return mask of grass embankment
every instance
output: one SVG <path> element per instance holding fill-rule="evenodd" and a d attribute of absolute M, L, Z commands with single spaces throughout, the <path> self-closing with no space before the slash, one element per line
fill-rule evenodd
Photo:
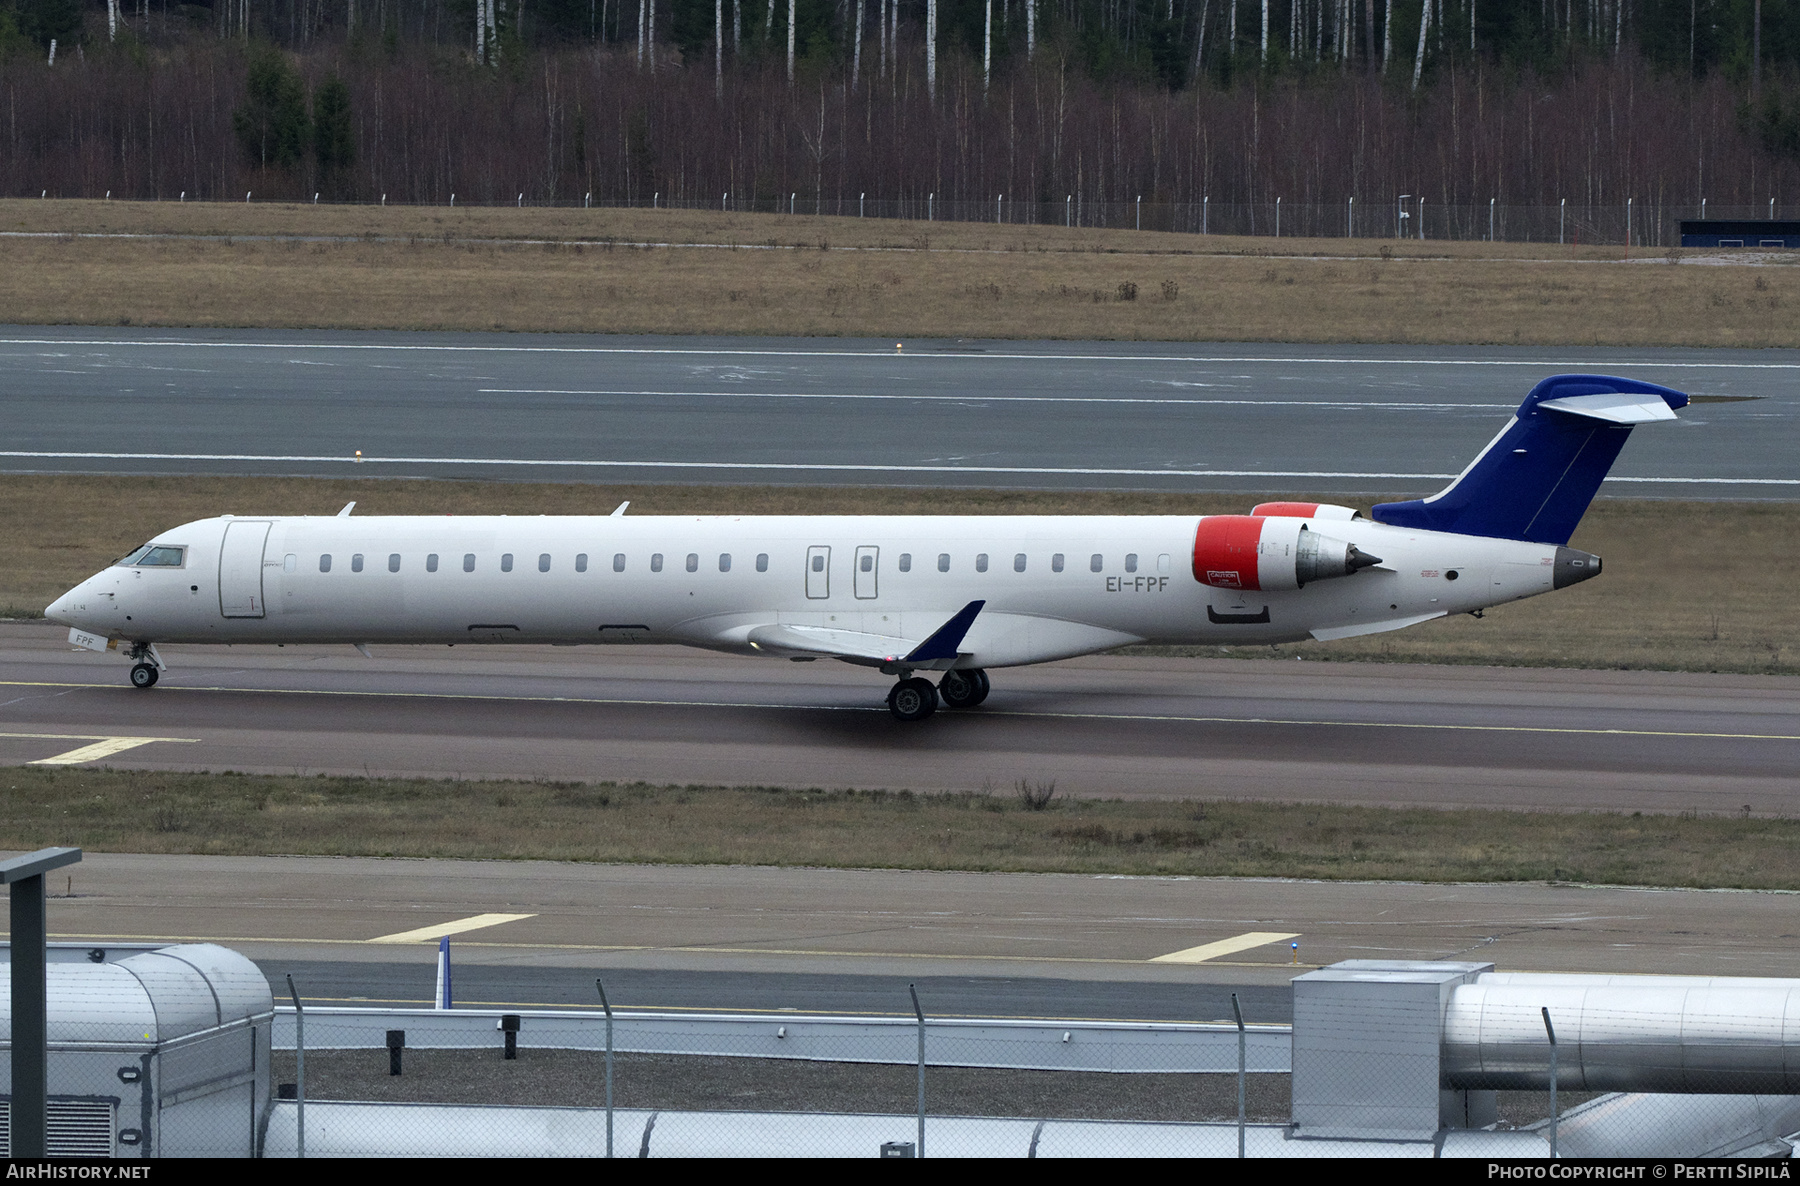
<path fill-rule="evenodd" d="M 0 835 L 12 849 L 61 844 L 101 851 L 213 854 L 290 854 L 890 868 L 1440 881 L 1558 880 L 1660 886 L 1800 889 L 1800 820 L 1413 809 L 1213 802 L 1056 799 L 1034 811 L 1018 793 L 919 795 L 913 793 L 168 773 L 16 767 L 0 776 Z"/>
<path fill-rule="evenodd" d="M 1690 503 L 1602 500 L 1593 505 L 1572 543 L 1605 557 L 1603 576 L 1573 588 L 1490 611 L 1482 620 L 1462 616 L 1372 638 L 1283 646 L 1277 651 L 1324 659 L 1786 673 L 1800 671 L 1800 556 L 1789 543 L 1800 529 L 1800 505 L 1781 503 Z M 0 616 L 35 616 L 60 593 L 159 531 L 214 514 L 331 514 L 353 499 L 359 514 L 603 514 L 630 498 L 634 514 L 1222 513 L 1247 511 L 1255 495 L 779 487 L 598 486 L 479 482 L 182 477 L 0 476 Z M 1269 655 L 1270 648 L 1196 648 L 1191 653 Z"/>
<path fill-rule="evenodd" d="M 1623 249 L 1543 245 L 1207 237 L 1154 232 L 686 211 L 402 208 L 11 200 L 0 202 L 0 231 L 54 233 L 58 238 L 0 238 L 0 322 L 129 325 L 1124 339 L 1735 346 L 1800 346 L 1800 268 L 1681 267 L 1622 261 Z M 79 238 L 80 234 L 225 237 Z"/>

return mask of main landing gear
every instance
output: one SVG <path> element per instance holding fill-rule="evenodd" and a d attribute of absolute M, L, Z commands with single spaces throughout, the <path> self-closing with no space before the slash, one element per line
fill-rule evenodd
<path fill-rule="evenodd" d="M 943 705 L 952 708 L 971 708 L 985 700 L 990 690 L 990 681 L 985 672 L 979 669 L 947 671 L 935 687 L 926 679 L 913 676 L 901 679 L 890 691 L 887 698 L 888 707 L 896 719 L 909 722 L 925 720 L 937 710 L 941 699 Z"/>
<path fill-rule="evenodd" d="M 159 672 L 155 666 L 146 662 L 140 662 L 133 666 L 130 673 L 130 681 L 135 688 L 146 689 L 155 685 L 159 677 Z"/>

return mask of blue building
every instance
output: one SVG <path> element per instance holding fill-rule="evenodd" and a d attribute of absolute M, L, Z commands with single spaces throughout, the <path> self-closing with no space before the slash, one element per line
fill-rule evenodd
<path fill-rule="evenodd" d="M 1781 248 L 1800 249 L 1800 221 L 1766 220 L 1681 220 L 1680 225 L 1682 247 L 1753 248 Z"/>

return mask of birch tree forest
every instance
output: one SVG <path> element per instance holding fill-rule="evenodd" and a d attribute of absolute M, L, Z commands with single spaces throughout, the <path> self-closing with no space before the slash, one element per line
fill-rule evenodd
<path fill-rule="evenodd" d="M 1031 217 L 1063 221 L 1079 203 L 1382 203 L 1410 193 L 1444 205 L 1800 202 L 1800 0 L 212 0 L 0 0 L 0 194 L 165 199 L 277 198 L 436 204 L 651 203 L 854 212 L 859 202 L 1030 203 Z"/>

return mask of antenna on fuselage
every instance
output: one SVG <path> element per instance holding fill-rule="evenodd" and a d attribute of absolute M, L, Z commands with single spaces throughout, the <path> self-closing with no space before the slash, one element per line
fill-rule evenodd
<path fill-rule="evenodd" d="M 350 516 L 351 512 L 356 505 L 356 501 L 351 501 L 344 506 L 336 516 L 341 518 Z"/>
<path fill-rule="evenodd" d="M 630 504 L 629 500 L 620 503 L 618 507 L 613 511 L 609 517 L 622 517 Z"/>

